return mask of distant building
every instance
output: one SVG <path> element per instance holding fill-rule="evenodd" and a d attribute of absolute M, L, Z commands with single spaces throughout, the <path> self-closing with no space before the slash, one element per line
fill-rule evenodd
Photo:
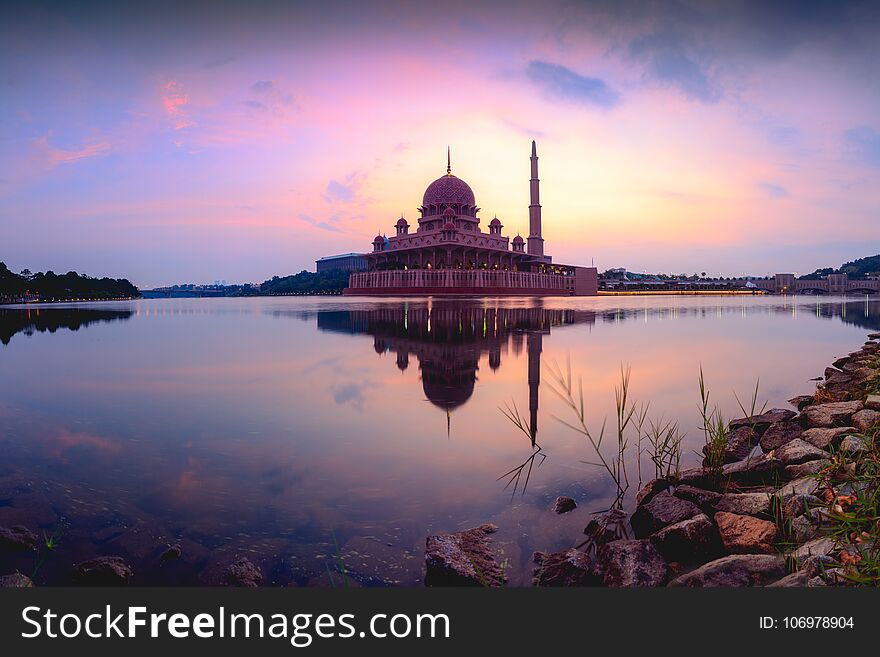
<path fill-rule="evenodd" d="M 319 273 L 324 271 L 337 270 L 341 270 L 351 272 L 365 271 L 368 267 L 367 260 L 362 254 L 356 253 L 346 253 L 337 255 L 325 256 L 316 261 L 316 271 Z"/>
<path fill-rule="evenodd" d="M 597 268 L 554 263 L 544 251 L 536 143 L 531 144 L 531 170 L 528 238 L 504 236 L 502 222 L 495 216 L 488 224 L 488 232 L 483 231 L 474 192 L 466 182 L 451 173 L 451 164 L 448 153 L 446 173 L 428 186 L 423 195 L 416 226 L 412 226 L 402 215 L 396 222 L 392 236 L 378 234 L 372 241 L 372 251 L 360 256 L 366 261 L 366 271 L 352 272 L 345 295 L 597 295 Z"/>

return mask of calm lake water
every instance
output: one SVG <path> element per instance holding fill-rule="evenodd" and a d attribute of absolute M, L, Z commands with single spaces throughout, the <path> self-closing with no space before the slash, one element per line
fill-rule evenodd
<path fill-rule="evenodd" d="M 698 376 L 701 364 L 713 397 L 729 417 L 739 415 L 734 390 L 745 403 L 759 377 L 761 402 L 784 407 L 792 395 L 810 393 L 831 359 L 859 348 L 868 331 L 880 329 L 880 301 L 815 297 L 657 297 L 476 300 L 289 298 L 163 300 L 0 309 L 0 526 L 23 524 L 50 534 L 63 522 L 61 545 L 37 570 L 37 583 L 66 583 L 72 563 L 98 555 L 122 555 L 132 564 L 137 584 L 197 583 L 200 574 L 235 555 L 246 555 L 263 569 L 269 582 L 285 585 L 343 585 L 343 565 L 348 585 L 419 585 L 422 580 L 425 536 L 491 522 L 512 584 L 529 584 L 532 552 L 563 549 L 579 543 L 591 513 L 608 507 L 616 491 L 608 476 L 587 462 L 596 460 L 586 441 L 553 418 L 572 416 L 548 385 L 550 367 L 570 361 L 574 376 L 581 376 L 589 425 L 597 432 L 604 417 L 614 420 L 614 390 L 623 364 L 631 366 L 633 399 L 650 402 L 650 416 L 675 420 L 686 433 L 683 467 L 699 463 Z M 532 443 L 498 409 L 515 402 L 542 449 L 524 489 Z M 34 570 L 34 556 L 0 553 L 0 573 Z M 561 517 L 549 510 L 556 495 L 575 497 L 580 507 Z M 171 542 L 183 547 L 181 560 L 160 562 L 157 555 Z M 637 490 L 637 458 L 629 458 L 630 499 Z M 527 463 L 516 483 L 501 476 Z M 642 459 L 642 479 L 651 479 L 654 466 Z"/>

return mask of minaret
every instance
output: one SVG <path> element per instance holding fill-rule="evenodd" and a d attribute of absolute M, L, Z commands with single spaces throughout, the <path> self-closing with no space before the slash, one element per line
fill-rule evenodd
<path fill-rule="evenodd" d="M 531 255 L 543 257 L 544 253 L 543 246 L 541 214 L 541 208 L 539 196 L 538 159 L 536 151 L 536 144 L 534 140 L 532 141 L 531 164 L 530 195 L 529 215 L 530 223 L 529 236 L 527 240 L 527 252 Z"/>
<path fill-rule="evenodd" d="M 527 345 L 528 367 L 529 405 L 529 426 L 532 443 L 535 444 L 538 427 L 537 421 L 539 400 L 538 395 L 540 383 L 540 369 L 543 335 L 536 331 L 527 333 L 526 337 Z"/>

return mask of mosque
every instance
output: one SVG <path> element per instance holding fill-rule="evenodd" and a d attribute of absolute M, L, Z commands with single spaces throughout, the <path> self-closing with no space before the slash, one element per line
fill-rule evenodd
<path fill-rule="evenodd" d="M 409 295 L 493 295 L 584 296 L 597 294 L 597 268 L 553 263 L 552 258 L 545 254 L 539 193 L 537 145 L 532 140 L 529 218 L 529 234 L 525 241 L 519 234 L 512 239 L 502 233 L 503 225 L 496 215 L 489 223 L 487 232 L 483 231 L 474 192 L 466 182 L 452 174 L 450 154 L 448 150 L 446 174 L 431 183 L 425 190 L 419 212 L 418 225 L 413 232 L 405 217 L 399 217 L 392 236 L 377 235 L 372 244 L 372 252 L 361 254 L 367 270 L 352 272 L 344 294 L 386 296 Z"/>

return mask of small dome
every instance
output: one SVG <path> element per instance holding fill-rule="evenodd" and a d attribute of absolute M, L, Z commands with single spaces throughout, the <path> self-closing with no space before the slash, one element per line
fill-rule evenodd
<path fill-rule="evenodd" d="M 513 238 L 513 243 L 520 244 L 524 242 L 523 238 L 519 235 L 517 235 L 517 236 Z"/>
<path fill-rule="evenodd" d="M 443 230 L 456 230 L 456 226 L 452 222 L 448 222 L 443 226 Z"/>
<path fill-rule="evenodd" d="M 492 226 L 501 226 L 501 224 L 500 220 L 496 217 L 491 220 L 489 225 Z"/>
<path fill-rule="evenodd" d="M 382 235 L 378 235 L 374 238 L 373 243 L 377 243 L 384 242 L 384 239 Z"/>
<path fill-rule="evenodd" d="M 444 216 L 451 217 L 455 216 L 456 213 L 452 207 L 448 207 L 444 210 L 443 214 Z"/>
<path fill-rule="evenodd" d="M 401 227 L 406 226 L 408 226 L 408 222 L 406 221 L 404 217 L 400 217 L 396 223 L 396 225 Z"/>

